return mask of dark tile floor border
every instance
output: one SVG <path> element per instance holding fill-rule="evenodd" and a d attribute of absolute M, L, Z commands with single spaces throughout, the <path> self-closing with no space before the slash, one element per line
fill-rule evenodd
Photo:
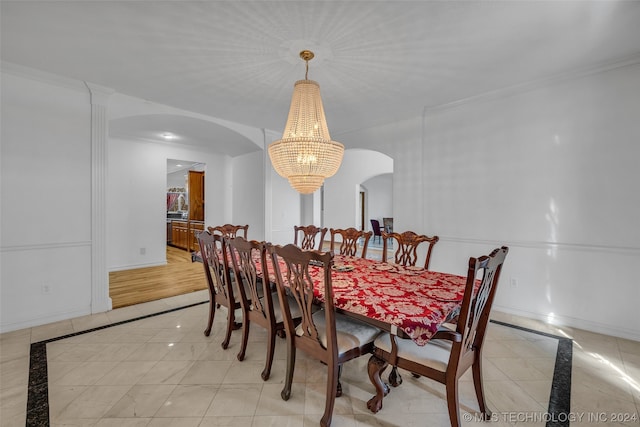
<path fill-rule="evenodd" d="M 495 320 L 491 320 L 491 322 L 500 325 L 513 328 L 558 340 L 558 345 L 556 353 L 556 358 L 552 383 L 546 417 L 546 427 L 568 427 L 570 424 L 571 376 L 572 370 L 573 345 L 573 340 L 569 338 L 559 336 Z"/>
<path fill-rule="evenodd" d="M 49 412 L 48 389 L 48 379 L 46 345 L 52 342 L 124 324 L 173 312 L 208 303 L 207 300 L 146 315 L 101 326 L 94 328 L 65 335 L 31 344 L 27 408 L 26 415 L 26 427 L 46 427 L 50 426 Z"/>
<path fill-rule="evenodd" d="M 208 301 L 200 302 L 134 318 L 38 342 L 31 344 L 26 422 L 26 427 L 46 427 L 50 426 L 49 411 L 47 359 L 46 345 L 52 342 L 140 320 L 165 314 L 208 303 Z M 559 340 L 556 356 L 556 360 L 547 414 L 548 419 L 546 427 L 569 427 L 568 418 L 570 407 L 572 352 L 572 340 L 546 333 L 499 321 L 491 320 L 492 323 Z"/>

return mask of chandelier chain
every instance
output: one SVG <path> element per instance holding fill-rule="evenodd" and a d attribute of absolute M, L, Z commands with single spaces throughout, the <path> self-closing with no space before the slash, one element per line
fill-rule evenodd
<path fill-rule="evenodd" d="M 299 53 L 300 58 L 304 60 L 306 65 L 305 80 L 308 80 L 308 78 L 309 60 L 313 59 L 315 55 L 312 51 L 306 50 L 304 50 Z"/>

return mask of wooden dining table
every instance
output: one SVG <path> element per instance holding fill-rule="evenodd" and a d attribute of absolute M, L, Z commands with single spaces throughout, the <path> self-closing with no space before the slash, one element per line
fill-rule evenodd
<path fill-rule="evenodd" d="M 332 276 L 332 284 L 334 296 L 334 304 L 337 311 L 361 320 L 404 338 L 410 338 L 419 345 L 425 345 L 438 329 L 461 305 L 467 277 L 428 270 L 421 267 L 413 267 L 350 256 L 335 255 Z M 308 271 L 315 283 L 323 284 L 322 269 L 311 265 Z M 313 291 L 319 303 L 324 302 L 324 286 L 316 286 Z M 286 267 L 283 263 L 281 267 L 285 272 Z M 270 276 L 273 273 L 269 265 Z M 275 277 L 269 277 L 272 282 Z"/>
<path fill-rule="evenodd" d="M 351 256 L 335 255 L 332 270 L 332 285 L 334 296 L 334 304 L 336 311 L 360 320 L 405 339 L 410 339 L 420 346 L 425 345 L 436 333 L 440 327 L 458 311 L 461 306 L 467 279 L 463 276 L 429 270 L 415 266 L 408 266 Z M 322 268 L 310 264 L 309 273 L 314 282 L 319 285 L 314 287 L 314 296 L 321 305 L 324 301 L 324 278 Z M 374 396 L 367 404 L 372 413 L 377 411 L 379 396 Z M 273 267 L 268 261 L 269 281 L 275 283 Z M 370 376 L 372 383 L 377 389 L 383 387 L 388 392 L 387 385 L 378 383 Z M 260 256 L 254 258 L 258 275 L 261 275 Z M 280 268 L 284 273 L 287 267 L 285 261 L 281 260 Z"/>
<path fill-rule="evenodd" d="M 332 285 L 334 296 L 334 304 L 336 311 L 387 331 L 401 338 L 413 340 L 417 345 L 424 346 L 444 323 L 460 310 L 467 280 L 465 276 L 456 275 L 428 270 L 421 267 L 405 266 L 358 257 L 335 255 L 332 270 Z M 369 372 L 369 377 L 376 390 L 376 394 L 367 403 L 368 409 L 375 413 L 382 405 L 382 399 L 389 391 L 389 387 L 381 381 L 380 375 L 386 365 L 376 367 L 375 372 Z M 324 278 L 322 268 L 310 265 L 309 273 L 314 283 L 314 295 L 321 305 L 324 301 Z M 390 380 L 393 385 L 401 384 L 400 374 L 394 371 L 394 378 Z M 268 263 L 268 269 L 271 283 L 275 281 L 272 264 Z M 286 271 L 286 264 L 280 259 L 280 271 Z"/>
<path fill-rule="evenodd" d="M 370 259 L 352 256 L 335 255 L 332 276 L 332 284 L 334 295 L 334 304 L 337 311 L 361 320 L 397 335 L 402 338 L 409 338 L 419 345 L 425 345 L 443 323 L 460 308 L 465 288 L 467 278 L 463 276 L 429 270 L 416 266 L 407 266 Z M 316 283 L 320 284 L 314 290 L 315 296 L 320 304 L 324 301 L 323 274 L 321 268 L 311 265 L 308 272 Z M 270 261 L 268 267 L 271 283 L 276 281 Z M 260 257 L 255 257 L 258 275 L 262 271 L 260 264 Z M 281 260 L 281 271 L 286 271 L 286 264 Z"/>

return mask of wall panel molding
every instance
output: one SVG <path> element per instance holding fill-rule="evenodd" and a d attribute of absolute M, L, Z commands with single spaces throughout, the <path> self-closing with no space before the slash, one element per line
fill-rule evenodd
<path fill-rule="evenodd" d="M 108 271 L 106 265 L 106 192 L 107 170 L 107 137 L 108 129 L 107 106 L 109 98 L 113 93 L 112 89 L 89 83 L 85 83 L 91 95 L 91 205 L 91 241 L 92 245 L 91 252 L 92 298 L 91 307 L 92 313 L 104 312 L 112 309 L 112 303 L 109 294 L 109 286 Z"/>
<path fill-rule="evenodd" d="M 38 244 L 20 245 L 16 245 L 6 246 L 0 247 L 0 252 L 6 253 L 15 252 L 38 250 L 52 250 L 64 248 L 87 247 L 91 248 L 91 241 L 73 241 L 71 242 L 64 242 L 46 243 Z"/>
<path fill-rule="evenodd" d="M 445 242 L 460 243 L 497 246 L 504 245 L 511 247 L 517 247 L 539 249 L 545 250 L 550 249 L 559 249 L 590 252 L 603 252 L 619 254 L 636 255 L 640 255 L 640 247 L 627 247 L 608 245 L 585 244 L 560 242 L 542 241 L 532 241 L 496 240 L 474 239 L 449 236 L 443 236 L 439 235 L 440 241 Z"/>

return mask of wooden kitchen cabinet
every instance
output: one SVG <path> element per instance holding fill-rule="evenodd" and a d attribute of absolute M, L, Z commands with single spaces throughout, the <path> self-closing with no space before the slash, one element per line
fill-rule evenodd
<path fill-rule="evenodd" d="M 205 227 L 204 226 L 204 222 L 198 221 L 189 221 L 189 230 L 190 228 L 189 237 L 189 250 L 193 252 L 199 251 L 199 244 L 197 239 L 197 235 L 203 231 Z"/>
<path fill-rule="evenodd" d="M 189 232 L 188 221 L 172 220 L 172 245 L 179 248 L 186 250 L 189 246 Z"/>
<path fill-rule="evenodd" d="M 178 248 L 190 251 L 198 251 L 199 249 L 197 237 L 197 234 L 204 230 L 204 222 L 200 221 L 191 221 L 173 220 L 171 224 L 171 245 Z"/>
<path fill-rule="evenodd" d="M 168 217 L 171 222 L 167 226 L 167 231 L 168 235 L 167 242 L 172 246 L 192 252 L 199 250 L 197 238 L 197 234 L 204 230 L 204 219 L 205 215 L 204 210 L 204 171 L 188 171 L 188 182 L 186 188 L 170 188 L 167 194 Z M 170 203 L 174 197 L 176 199 L 175 203 Z M 171 215 L 183 215 L 177 217 Z"/>

